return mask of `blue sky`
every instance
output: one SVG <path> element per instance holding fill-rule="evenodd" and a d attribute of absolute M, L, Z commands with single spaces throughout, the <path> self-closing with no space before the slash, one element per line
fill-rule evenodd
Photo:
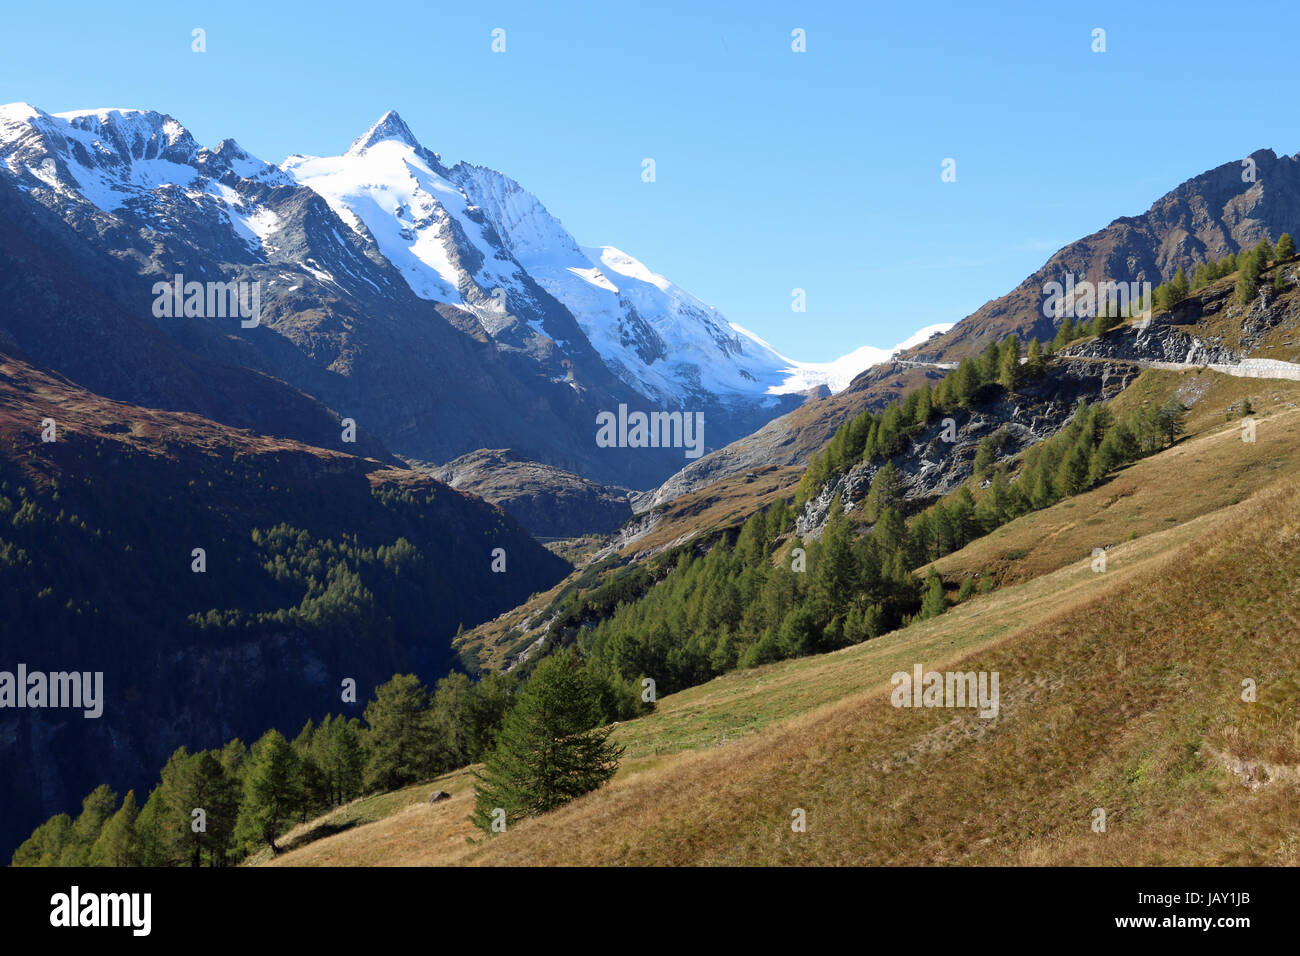
<path fill-rule="evenodd" d="M 338 154 L 389 107 L 399 111 L 423 143 L 450 163 L 462 159 L 500 169 L 537 195 L 582 243 L 618 245 L 796 359 L 823 362 L 865 344 L 889 347 L 925 324 L 955 321 L 1017 284 L 1058 248 L 1124 215 L 1138 214 L 1184 179 L 1263 147 L 1298 152 L 1296 41 L 1300 3 L 1116 3 L 925 3 L 475 2 L 154 3 L 72 3 L 10 6 L 0 21 L 0 102 L 26 101 L 51 112 L 94 107 L 141 107 L 171 113 L 208 146 L 229 136 L 263 159 L 278 163 L 289 153 Z M 206 30 L 207 53 L 191 52 L 191 30 Z M 807 312 L 791 312 L 792 289 L 806 289 Z M 956 183 L 940 181 L 945 158 L 956 159 Z M 807 53 L 791 51 L 793 29 L 805 30 Z M 656 160 L 656 182 L 642 182 L 642 159 Z M 494 28 L 505 29 L 506 53 L 491 51 Z M 1106 53 L 1091 52 L 1097 27 L 1106 30 Z"/>

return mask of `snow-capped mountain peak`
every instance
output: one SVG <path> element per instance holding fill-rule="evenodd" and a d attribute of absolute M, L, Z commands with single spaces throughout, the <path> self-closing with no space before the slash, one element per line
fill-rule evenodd
<path fill-rule="evenodd" d="M 147 110 L 100 109 L 48 114 L 26 103 L 0 107 L 0 158 L 21 189 L 52 192 L 156 229 L 201 228 L 209 249 L 266 262 L 294 254 L 300 243 L 277 235 L 295 208 L 280 187 L 305 187 L 320 196 L 354 237 L 322 224 L 311 248 L 300 250 L 302 270 L 332 283 L 340 271 L 359 277 L 356 248 L 388 263 L 418 298 L 463 308 L 503 349 L 600 364 L 648 402 L 665 407 L 741 406 L 769 410 L 780 397 L 823 387 L 837 392 L 864 368 L 888 358 L 892 350 L 863 347 L 829 364 L 794 361 L 615 245 L 581 245 L 535 195 L 501 172 L 462 162 L 448 168 L 437 154 L 425 148 L 396 110 L 386 112 L 342 154 L 333 157 L 291 156 L 280 167 L 270 166 L 227 138 L 214 149 L 203 148 L 172 116 Z M 356 279 L 375 291 L 383 282 Z"/>
<path fill-rule="evenodd" d="M 377 244 L 382 255 L 397 268 L 414 293 L 424 299 L 465 307 L 476 314 L 489 333 L 494 335 L 508 325 L 509 309 L 523 307 L 517 300 L 498 307 L 498 289 L 523 297 L 524 272 L 503 247 L 497 235 L 434 154 L 423 148 L 397 113 L 389 111 L 341 156 L 325 157 L 292 156 L 280 167 L 294 180 L 318 193 L 353 231 Z"/>
<path fill-rule="evenodd" d="M 424 147 L 397 113 L 389 110 L 341 156 L 326 158 L 292 156 L 280 167 L 300 183 L 318 192 L 354 231 L 373 239 L 419 297 L 469 309 L 493 338 L 520 335 L 520 327 L 507 321 L 502 308 L 524 316 L 533 335 L 551 334 L 526 314 L 540 289 L 563 305 L 615 376 L 654 402 L 676 407 L 703 401 L 747 399 L 760 402 L 821 386 L 837 391 L 861 370 L 892 355 L 891 350 L 862 348 L 831 364 L 793 362 L 645 264 L 612 245 L 582 246 L 533 194 L 499 171 L 463 162 L 449 167 Z M 568 344 L 551 333 L 561 351 Z"/>
<path fill-rule="evenodd" d="M 400 115 L 394 110 L 389 110 L 363 134 L 354 140 L 347 152 L 348 155 L 356 155 L 380 142 L 395 141 L 413 148 L 420 148 L 420 143 Z"/>

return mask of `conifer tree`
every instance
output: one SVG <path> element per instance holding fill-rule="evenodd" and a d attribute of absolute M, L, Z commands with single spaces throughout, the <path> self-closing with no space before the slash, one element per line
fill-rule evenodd
<path fill-rule="evenodd" d="M 931 386 L 924 383 L 917 391 L 919 396 L 914 420 L 915 424 L 922 426 L 927 424 L 932 414 L 933 404 L 933 396 Z"/>
<path fill-rule="evenodd" d="M 279 851 L 274 841 L 292 819 L 301 799 L 297 758 L 290 743 L 277 730 L 270 730 L 254 745 L 245 774 L 243 800 L 239 810 L 236 828 L 236 835 L 251 847 L 260 844 L 269 845 L 273 851 Z"/>
<path fill-rule="evenodd" d="M 31 835 L 15 851 L 11 859 L 11 866 L 52 867 L 59 865 L 64 850 L 72 836 L 73 822 L 68 814 L 62 813 L 52 817 L 35 829 Z"/>
<path fill-rule="evenodd" d="M 624 748 L 609 743 L 610 728 L 598 726 L 600 716 L 595 694 L 574 648 L 543 658 L 518 696 L 514 706 L 507 712 L 494 750 L 489 754 L 476 786 L 476 806 L 471 820 L 486 833 L 492 833 L 498 807 L 504 811 L 506 824 L 552 810 L 596 788 L 612 777 Z"/>
<path fill-rule="evenodd" d="M 317 761 L 325 779 L 325 784 L 330 803 L 336 806 L 356 798 L 363 792 L 366 759 L 358 719 L 338 716 L 327 716 L 317 733 Z"/>
<path fill-rule="evenodd" d="M 219 752 L 209 750 L 192 756 L 184 770 L 182 790 L 172 796 L 176 802 L 173 809 L 183 820 L 182 832 L 189 855 L 190 866 L 196 867 L 202 865 L 204 853 L 209 866 L 224 865 L 233 839 L 239 808 L 239 792 L 233 780 L 228 777 L 219 758 Z M 203 810 L 201 828 L 194 814 L 195 809 Z"/>
<path fill-rule="evenodd" d="M 1247 305 L 1254 299 L 1258 292 L 1259 286 L 1260 266 L 1258 257 L 1254 255 L 1245 255 L 1243 259 L 1235 289 L 1236 301 L 1241 305 Z"/>
<path fill-rule="evenodd" d="M 134 832 L 134 853 L 138 865 L 144 867 L 172 866 L 175 861 L 168 857 L 163 838 L 163 817 L 165 813 L 160 785 L 151 790 L 135 821 Z"/>
<path fill-rule="evenodd" d="M 1072 317 L 1066 316 L 1058 328 L 1052 343 L 1052 348 L 1054 352 L 1059 351 L 1071 342 L 1076 337 L 1075 324 Z"/>
<path fill-rule="evenodd" d="M 992 436 L 985 436 L 978 443 L 973 464 L 973 474 L 976 479 L 983 480 L 991 469 L 995 458 Z"/>
<path fill-rule="evenodd" d="M 1187 409 L 1178 399 L 1172 398 L 1160 408 L 1158 416 L 1159 427 L 1164 437 L 1169 444 L 1173 444 L 1177 437 L 1184 433 Z"/>
<path fill-rule="evenodd" d="M 1010 486 L 1004 470 L 1000 468 L 995 471 L 988 491 L 981 499 L 977 507 L 977 514 L 981 523 L 988 531 L 1000 525 L 1008 518 L 1010 509 Z"/>
<path fill-rule="evenodd" d="M 1021 355 L 1020 341 L 1017 335 L 1013 334 L 1003 342 L 998 361 L 997 380 L 1009 391 L 1015 391 L 1020 383 L 1022 376 L 1020 361 Z"/>
<path fill-rule="evenodd" d="M 1188 280 L 1184 270 L 1180 267 L 1169 284 L 1168 295 L 1168 306 L 1172 307 L 1187 297 L 1190 290 Z"/>
<path fill-rule="evenodd" d="M 857 567 L 852 546 L 852 531 L 837 498 L 832 506 L 832 511 L 816 553 L 814 583 L 825 606 L 832 616 L 846 609 L 856 590 Z"/>
<path fill-rule="evenodd" d="M 134 790 L 127 792 L 120 808 L 105 823 L 89 854 L 88 865 L 99 867 L 125 867 L 137 865 L 135 849 L 135 824 L 138 813 Z"/>
<path fill-rule="evenodd" d="M 927 575 L 925 585 L 925 593 L 919 614 L 920 619 L 928 619 L 939 615 L 945 612 L 947 608 L 947 600 L 944 592 L 942 580 L 932 566 Z"/>
<path fill-rule="evenodd" d="M 398 675 L 376 689 L 376 697 L 368 703 L 364 715 L 369 728 L 370 751 L 367 772 L 367 785 L 373 789 L 388 791 L 431 777 L 435 772 L 435 735 L 427 690 L 414 674 Z"/>
<path fill-rule="evenodd" d="M 1061 495 L 1067 497 L 1078 493 L 1086 488 L 1087 482 L 1089 462 L 1088 456 L 1078 444 L 1070 448 L 1062 460 L 1057 472 L 1056 481 L 1056 486 Z"/>
<path fill-rule="evenodd" d="M 892 462 L 886 462 L 873 477 L 868 495 L 869 518 L 876 520 L 888 508 L 896 508 L 903 498 L 901 474 Z"/>
<path fill-rule="evenodd" d="M 1293 237 L 1288 233 L 1283 233 L 1279 239 L 1275 253 L 1277 261 L 1280 262 L 1287 260 L 1295 256 L 1296 252 L 1296 246 Z"/>
<path fill-rule="evenodd" d="M 907 537 L 907 529 L 902 513 L 896 508 L 885 508 L 872 530 L 872 537 L 886 552 L 893 552 L 898 550 Z"/>
<path fill-rule="evenodd" d="M 1046 366 L 1041 343 L 1036 337 L 1029 341 L 1027 349 L 1027 359 L 1024 369 L 1026 377 L 1032 379 L 1042 378 L 1046 370 Z"/>
<path fill-rule="evenodd" d="M 104 824 L 113 814 L 117 805 L 117 795 L 106 785 L 100 785 L 84 798 L 82 812 L 74 821 L 69 841 L 64 848 L 59 862 L 61 866 L 87 866 L 90 852 Z"/>

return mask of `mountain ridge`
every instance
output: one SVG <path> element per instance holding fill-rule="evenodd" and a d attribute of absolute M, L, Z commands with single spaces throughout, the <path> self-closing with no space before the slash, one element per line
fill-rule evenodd
<path fill-rule="evenodd" d="M 581 247 L 530 193 L 502 174 L 461 162 L 451 167 L 421 145 L 399 115 L 390 110 L 339 157 L 291 157 L 279 168 L 254 157 L 231 138 L 208 150 L 170 115 L 146 110 L 94 110 L 49 114 L 23 103 L 0 107 L 0 173 L 19 203 L 62 222 L 104 266 L 95 273 L 122 310 L 146 317 L 155 280 L 174 277 L 260 283 L 262 314 L 254 329 L 236 328 L 203 318 L 149 322 L 188 351 L 276 377 L 356 422 L 396 454 L 442 463 L 486 445 L 515 448 L 529 457 L 607 484 L 650 488 L 681 466 L 681 453 L 659 448 L 612 455 L 594 446 L 596 414 L 619 407 L 702 410 L 708 423 L 707 447 L 719 447 L 798 405 L 829 376 L 814 363 L 793 363 L 615 247 Z M 9 328 L 18 346 L 32 351 L 32 330 Z M 57 366 L 59 355 L 31 354 Z"/>
<path fill-rule="evenodd" d="M 1073 274 L 1079 282 L 1149 282 L 1152 288 L 1173 278 L 1180 268 L 1190 279 L 1194 266 L 1253 247 L 1263 237 L 1275 242 L 1283 232 L 1296 232 L 1300 222 L 1300 153 L 1288 157 L 1263 147 L 1242 160 L 1229 161 L 1190 178 L 1158 197 L 1143 214 L 1114 218 L 1109 224 L 1061 248 L 1011 291 L 988 302 L 953 326 L 945 336 L 910 349 L 905 357 L 947 362 L 980 352 L 990 341 L 1013 333 L 1050 342 L 1062 318 L 1044 316 L 1045 285 Z"/>

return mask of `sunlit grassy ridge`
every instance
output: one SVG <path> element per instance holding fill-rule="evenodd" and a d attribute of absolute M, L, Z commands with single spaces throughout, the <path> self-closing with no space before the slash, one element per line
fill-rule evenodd
<path fill-rule="evenodd" d="M 1277 413 L 1260 419 L 1255 447 L 1240 441 L 1238 426 L 1205 420 L 1201 433 L 1124 471 L 1103 486 L 1007 525 L 1012 540 L 1054 541 L 1036 576 L 954 608 L 948 614 L 838 652 L 736 672 L 661 700 L 656 714 L 621 725 L 615 735 L 628 749 L 620 775 L 604 789 L 476 847 L 468 844 L 471 785 L 463 775 L 434 783 L 454 798 L 432 806 L 421 803 L 430 786 L 391 796 L 396 813 L 307 845 L 277 861 L 286 864 L 740 864 L 1115 863 L 1119 864 L 1300 863 L 1300 821 L 1295 817 L 1300 759 L 1300 614 L 1300 494 L 1293 486 L 1300 414 L 1279 399 Z M 889 676 L 916 663 L 933 670 L 997 670 L 1001 678 L 1001 714 L 989 721 L 966 709 L 896 709 L 889 704 Z M 1091 571 L 1089 541 L 1068 544 L 1083 518 L 1110 543 L 1105 574 Z M 1151 507 L 1153 524 L 1133 525 L 1111 499 L 1125 480 L 1133 490 L 1115 500 Z M 968 552 L 987 543 L 985 538 L 939 564 L 979 566 Z M 793 809 L 807 811 L 807 833 L 790 831 Z M 1094 809 L 1107 810 L 1107 832 L 1092 832 Z M 1259 686 L 1255 704 L 1241 701 L 1243 679 Z M 1198 488 L 1196 464 L 1216 488 Z M 1285 383 L 1250 383 L 1257 390 Z"/>
<path fill-rule="evenodd" d="M 950 584 L 972 573 L 991 574 L 999 581 L 1023 580 L 1088 557 L 1096 547 L 1105 548 L 1170 527 L 1238 502 L 1286 474 L 1300 473 L 1300 382 L 1235 378 L 1208 371 L 1174 372 L 1147 370 L 1110 405 L 1119 416 L 1145 403 L 1162 404 L 1172 393 L 1191 401 L 1187 422 L 1188 435 L 1169 450 L 1126 467 L 1099 486 L 1042 511 L 1029 513 L 933 563 Z M 1241 419 L 1225 420 L 1225 408 L 1237 415 L 1245 398 L 1255 407 L 1256 441 L 1243 443 Z"/>

